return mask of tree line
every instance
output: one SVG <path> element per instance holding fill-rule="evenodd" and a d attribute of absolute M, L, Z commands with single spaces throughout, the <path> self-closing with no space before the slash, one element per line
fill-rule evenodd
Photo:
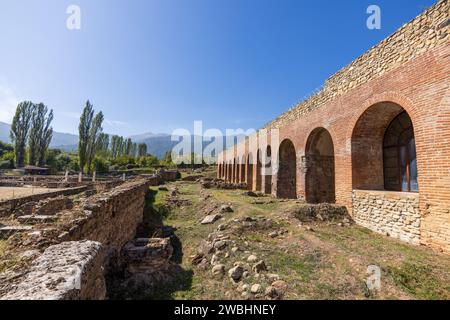
<path fill-rule="evenodd" d="M 139 144 L 133 142 L 130 138 L 126 138 L 117 135 L 113 135 L 110 140 L 109 134 L 103 133 L 102 125 L 104 118 L 102 111 L 96 113 L 89 99 L 86 103 L 80 118 L 79 131 L 79 138 L 78 151 L 80 171 L 91 173 L 96 167 L 92 165 L 96 157 L 103 159 L 116 160 L 121 157 L 138 158 L 147 157 L 147 146 L 145 143 Z M 97 160 L 98 164 L 102 160 Z"/>
<path fill-rule="evenodd" d="M 23 168 L 25 164 L 50 167 L 52 172 L 66 170 L 79 171 L 83 173 L 102 172 L 107 172 L 111 170 L 127 170 L 137 168 L 148 168 L 160 165 L 169 166 L 173 165 L 170 151 L 167 152 L 163 160 L 159 160 L 154 156 L 147 154 L 147 144 L 133 142 L 131 138 L 115 135 L 111 136 L 103 132 L 104 115 L 102 111 L 96 112 L 91 102 L 87 100 L 82 111 L 78 128 L 79 138 L 76 153 L 67 153 L 61 150 L 48 148 L 53 136 L 53 129 L 51 125 L 54 117 L 53 110 L 48 108 L 45 104 L 25 101 L 18 104 L 11 126 L 10 136 L 12 141 L 12 146 L 5 144 L 0 144 L 0 168 Z"/>
<path fill-rule="evenodd" d="M 15 163 L 16 167 L 24 167 L 26 162 L 30 165 L 36 165 L 43 166 L 45 162 L 46 153 L 53 135 L 53 129 L 51 126 L 53 119 L 53 110 L 49 110 L 45 104 L 41 103 L 36 104 L 30 101 L 25 101 L 18 104 L 12 123 L 10 133 L 10 137 L 14 147 Z M 28 150 L 28 159 L 25 158 Z"/>

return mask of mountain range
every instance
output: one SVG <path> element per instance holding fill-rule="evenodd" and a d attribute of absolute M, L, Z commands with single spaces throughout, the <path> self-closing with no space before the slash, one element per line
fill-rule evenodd
<path fill-rule="evenodd" d="M 163 158 L 166 152 L 171 150 L 179 142 L 175 141 L 171 141 L 171 135 L 162 133 L 163 134 L 156 134 L 150 132 L 142 134 L 129 136 L 135 143 L 146 143 L 147 147 L 147 152 L 161 159 Z M 78 135 L 58 132 L 54 132 L 52 140 L 50 144 L 50 148 L 55 148 L 63 150 L 67 152 L 73 152 L 77 150 L 78 139 Z M 11 125 L 0 121 L 0 141 L 11 143 L 10 135 L 9 137 Z M 211 143 L 209 142 L 203 142 L 203 148 Z M 192 147 L 194 138 L 192 137 Z"/>

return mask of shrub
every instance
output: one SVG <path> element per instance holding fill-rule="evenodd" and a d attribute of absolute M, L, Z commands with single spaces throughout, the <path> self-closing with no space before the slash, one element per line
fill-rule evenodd
<path fill-rule="evenodd" d="M 98 173 L 105 173 L 109 172 L 110 163 L 106 160 L 100 157 L 95 157 L 93 161 L 93 170 L 97 172 Z"/>

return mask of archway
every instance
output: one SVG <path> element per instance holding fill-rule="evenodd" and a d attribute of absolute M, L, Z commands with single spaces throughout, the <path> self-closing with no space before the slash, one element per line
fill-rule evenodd
<path fill-rule="evenodd" d="M 317 128 L 309 135 L 306 147 L 305 161 L 306 173 L 305 189 L 306 195 L 306 201 L 309 203 L 335 203 L 335 167 L 334 148 L 332 138 L 329 132 L 323 128 Z"/>
<path fill-rule="evenodd" d="M 260 149 L 259 148 L 257 152 L 256 167 L 256 191 L 262 191 L 262 164 L 261 160 L 262 154 Z"/>
<path fill-rule="evenodd" d="M 242 156 L 240 164 L 240 183 L 245 183 L 246 178 L 245 173 L 245 156 L 246 155 Z"/>
<path fill-rule="evenodd" d="M 247 186 L 248 190 L 253 190 L 253 158 L 251 153 L 249 153 L 247 157 L 246 166 L 246 176 Z"/>
<path fill-rule="evenodd" d="M 271 146 L 269 145 L 266 150 L 265 172 L 264 179 L 264 193 L 267 194 L 271 194 L 272 190 L 272 176 L 271 171 L 272 173 L 272 167 L 271 158 L 272 154 L 271 150 Z"/>
<path fill-rule="evenodd" d="M 352 133 L 352 181 L 354 189 L 371 190 L 384 190 L 410 192 L 419 192 L 415 139 L 413 125 L 409 115 L 400 105 L 390 102 L 382 102 L 369 107 L 358 120 Z"/>
<path fill-rule="evenodd" d="M 277 197 L 281 198 L 290 199 L 297 199 L 296 176 L 296 171 L 297 166 L 296 153 L 295 148 L 292 142 L 288 138 L 280 144 L 279 151 L 279 165 L 277 177 Z"/>
<path fill-rule="evenodd" d="M 233 159 L 232 177 L 232 183 L 236 183 L 236 179 L 237 175 L 236 170 L 237 172 L 236 168 L 237 170 L 237 164 L 236 159 Z"/>
<path fill-rule="evenodd" d="M 227 166 L 228 170 L 227 180 L 230 184 L 232 181 L 232 163 L 233 162 L 229 161 Z"/>

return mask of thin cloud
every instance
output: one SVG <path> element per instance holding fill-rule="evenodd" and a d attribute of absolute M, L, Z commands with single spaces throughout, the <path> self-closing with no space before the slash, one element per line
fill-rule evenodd
<path fill-rule="evenodd" d="M 122 121 L 114 120 L 105 119 L 104 121 L 105 123 L 106 124 L 113 127 L 121 127 L 126 126 L 129 124 L 127 123 Z"/>
<path fill-rule="evenodd" d="M 80 113 L 74 112 L 61 112 L 62 115 L 69 118 L 73 119 L 77 119 L 79 120 L 81 115 Z"/>
<path fill-rule="evenodd" d="M 15 93 L 12 89 L 5 85 L 0 84 L 0 121 L 4 122 L 11 123 L 15 112 L 15 110 L 19 102 L 19 99 Z"/>

